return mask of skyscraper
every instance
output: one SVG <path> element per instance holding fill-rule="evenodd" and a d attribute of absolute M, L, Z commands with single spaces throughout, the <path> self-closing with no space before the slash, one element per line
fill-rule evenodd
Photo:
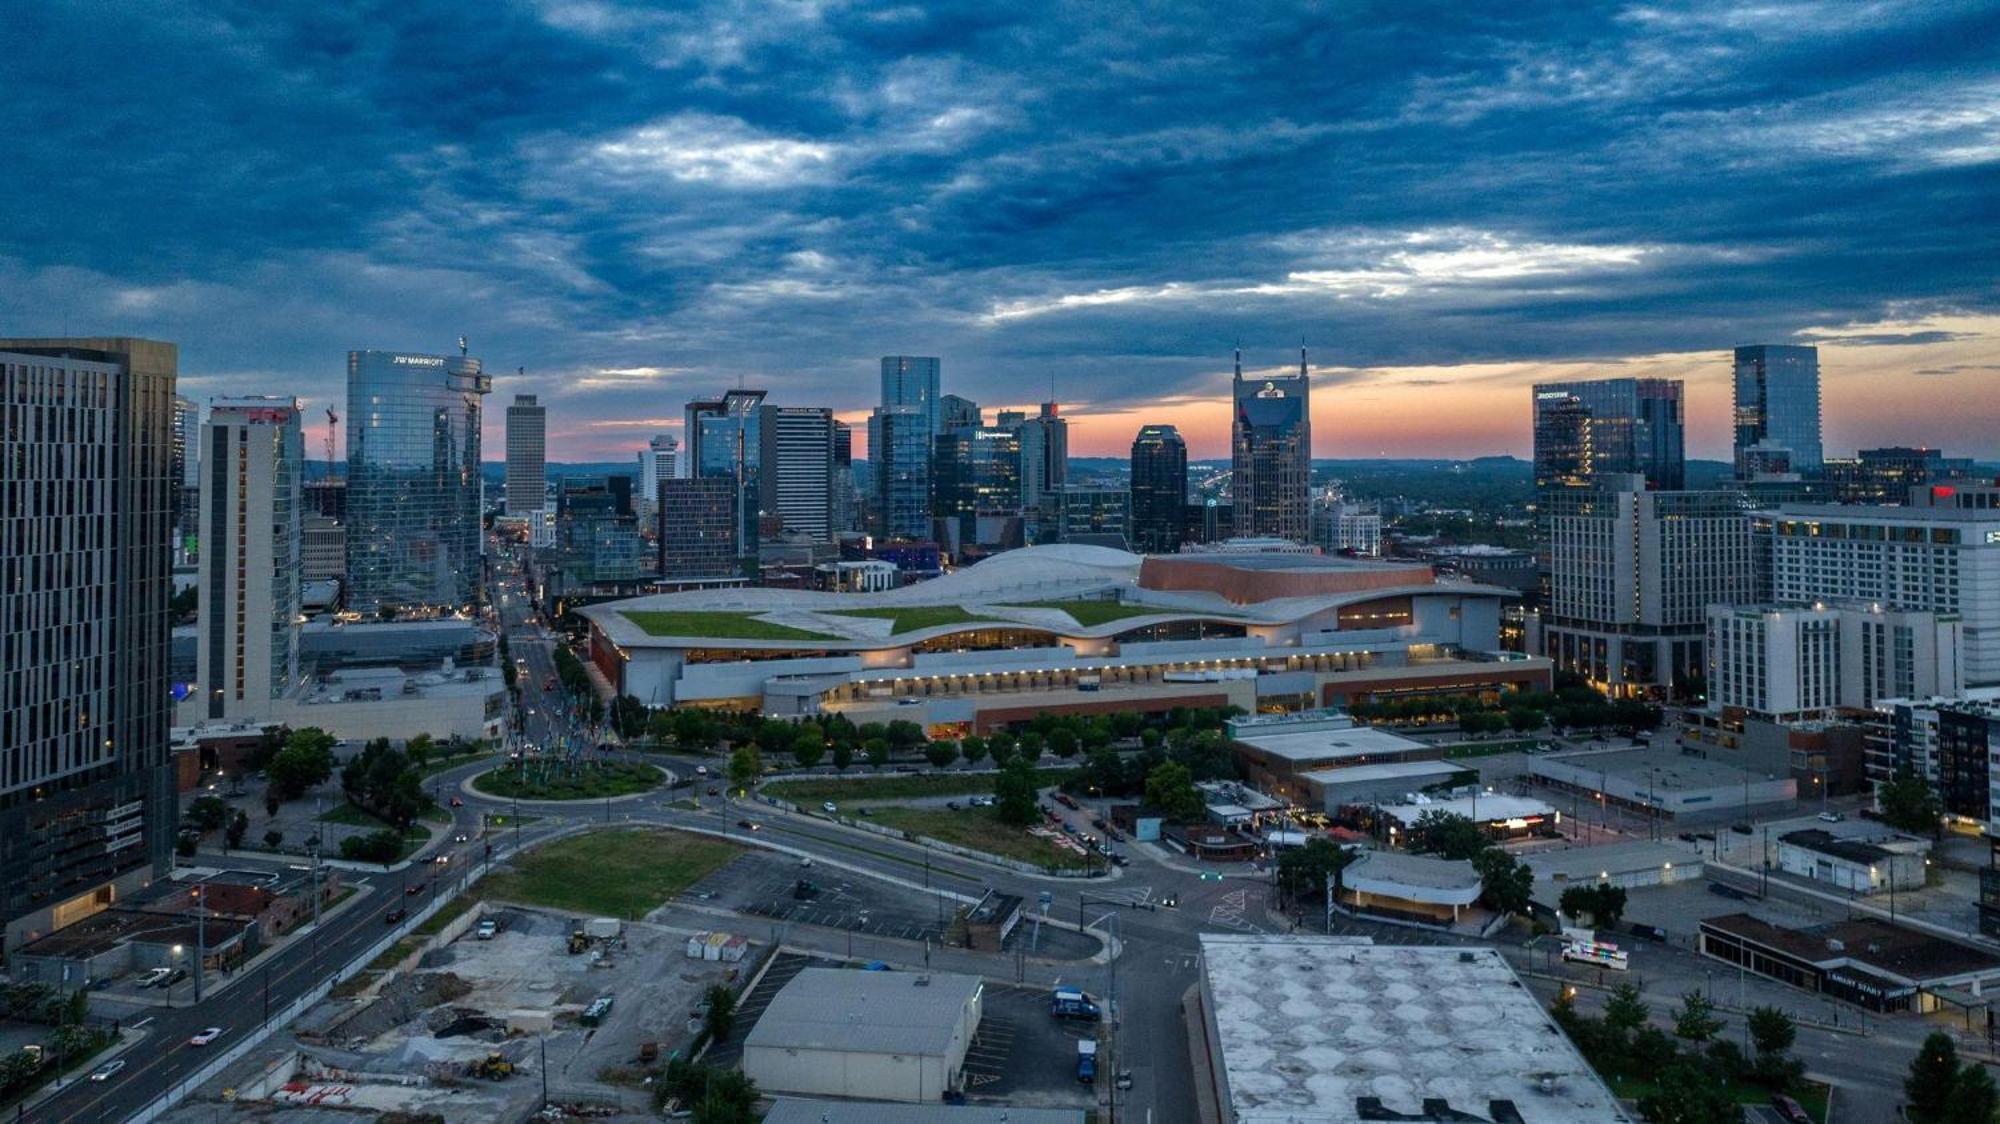
<path fill-rule="evenodd" d="M 984 424 L 983 412 L 976 402 L 954 394 L 941 395 L 940 417 L 941 432 L 949 432 L 956 429 L 978 427 Z"/>
<path fill-rule="evenodd" d="M 690 477 L 721 477 L 733 480 L 738 488 L 736 545 L 746 556 L 756 552 L 759 506 L 762 494 L 761 475 L 762 442 L 760 428 L 765 390 L 737 388 L 726 391 L 720 398 L 691 401 L 685 406 L 688 473 Z"/>
<path fill-rule="evenodd" d="M 762 405 L 759 426 L 761 443 L 760 506 L 763 512 L 780 516 L 784 532 L 806 535 L 818 542 L 832 542 L 833 467 L 833 421 L 830 409 L 818 407 L 795 407 Z"/>
<path fill-rule="evenodd" d="M 1601 380 L 1538 384 L 1533 387 L 1534 480 L 1539 495 L 1561 487 L 1591 487 L 1605 474 L 1640 474 L 1654 490 L 1679 490 L 1685 487 L 1683 385 L 1679 380 L 1617 378 Z"/>
<path fill-rule="evenodd" d="M 874 475 L 876 534 L 886 540 L 929 541 L 931 425 L 921 409 L 914 406 L 885 406 L 874 409 L 868 423 L 868 459 Z"/>
<path fill-rule="evenodd" d="M 961 427 L 939 435 L 933 443 L 934 515 L 954 526 L 949 537 L 961 548 L 971 545 L 993 545 L 985 540 L 1001 535 L 981 536 L 977 530 L 979 516 L 1019 517 L 1021 510 L 1021 452 L 1016 431 L 1000 427 Z"/>
<path fill-rule="evenodd" d="M 913 407 L 922 414 L 924 423 L 928 428 L 926 441 L 942 429 L 941 360 L 934 357 L 900 356 L 886 356 L 881 359 L 881 388 L 880 405 L 884 407 Z"/>
<path fill-rule="evenodd" d="M 643 523 L 649 527 L 658 514 L 658 484 L 663 480 L 676 476 L 676 461 L 679 441 L 671 435 L 661 434 L 653 437 L 646 448 L 638 452 L 638 507 Z"/>
<path fill-rule="evenodd" d="M 1067 483 L 1067 420 L 1061 417 L 1057 403 L 1050 401 L 1041 404 L 1039 414 L 1032 418 L 1014 411 L 1002 412 L 1000 424 L 1015 429 L 1018 435 L 1022 461 L 1021 480 L 1023 508 L 1036 509 L 1047 492 L 1059 489 Z"/>
<path fill-rule="evenodd" d="M 660 514 L 658 535 L 661 577 L 665 579 L 706 578 L 734 576 L 739 572 L 737 532 L 739 522 L 736 504 L 741 492 L 730 478 L 715 476 L 664 480 L 659 491 Z"/>
<path fill-rule="evenodd" d="M 193 560 L 198 549 L 196 530 L 198 516 L 193 505 L 199 488 L 199 448 L 201 419 L 199 405 L 190 399 L 176 394 L 174 402 L 171 436 L 171 471 L 173 495 L 173 534 L 176 565 Z"/>
<path fill-rule="evenodd" d="M 1789 471 L 1814 480 L 1821 474 L 1823 459 L 1820 410 L 1820 378 L 1817 351 L 1815 346 L 1753 345 L 1734 349 L 1734 446 L 1738 479 L 1752 479 L 1760 469 L 1788 463 Z"/>
<path fill-rule="evenodd" d="M 299 646 L 300 585 L 303 567 L 303 507 L 301 489 L 304 454 L 300 412 L 295 398 L 237 398 L 215 400 L 200 436 L 207 472 L 200 504 L 200 540 L 214 547 L 202 552 L 199 574 L 197 678 L 205 719 L 261 718 L 261 705 L 290 694 L 300 683 Z"/>
<path fill-rule="evenodd" d="M 1130 458 L 1130 534 L 1134 550 L 1143 553 L 1175 553 L 1181 545 L 1187 494 L 1187 452 L 1185 442 L 1173 425 L 1148 425 L 1141 428 L 1132 444 Z"/>
<path fill-rule="evenodd" d="M 1232 489 L 1236 534 L 1246 536 L 1271 536 L 1304 543 L 1310 535 L 1310 467 L 1312 451 L 1310 405 L 1310 382 L 1305 352 L 1302 347 L 1298 374 L 1245 380 L 1238 351 L 1233 382 Z"/>
<path fill-rule="evenodd" d="M 546 432 L 546 409 L 538 404 L 536 395 L 517 394 L 506 412 L 506 513 L 510 516 L 525 516 L 543 510 L 547 478 L 545 466 Z"/>
<path fill-rule="evenodd" d="M 831 459 L 833 476 L 831 509 L 832 531 L 837 539 L 839 533 L 856 530 L 857 517 L 856 512 L 857 494 L 852 455 L 852 428 L 846 423 L 837 420 L 832 423 L 831 442 Z"/>
<path fill-rule="evenodd" d="M 491 382 L 477 358 L 365 350 L 349 352 L 347 429 L 348 487 L 347 511 L 348 607 L 363 612 L 405 607 L 459 607 L 475 601 L 481 589 L 481 496 L 480 463 L 482 396 L 490 392 Z"/>
<path fill-rule="evenodd" d="M 176 821 L 170 750 L 170 538 L 173 516 L 172 433 L 177 363 L 175 344 L 128 338 L 0 339 L 0 498 L 0 737 L 0 913 L 6 950 L 98 911 L 166 873 Z"/>

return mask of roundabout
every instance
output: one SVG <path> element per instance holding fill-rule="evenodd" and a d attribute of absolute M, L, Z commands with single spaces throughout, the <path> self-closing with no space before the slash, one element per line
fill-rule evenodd
<path fill-rule="evenodd" d="M 504 765 L 475 775 L 464 784 L 468 792 L 485 798 L 552 803 L 636 798 L 670 783 L 671 773 L 656 765 L 632 762 L 575 763 L 533 760 L 524 763 Z"/>

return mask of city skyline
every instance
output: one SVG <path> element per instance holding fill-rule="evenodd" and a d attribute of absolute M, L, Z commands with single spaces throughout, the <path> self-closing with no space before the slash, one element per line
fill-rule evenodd
<path fill-rule="evenodd" d="M 1727 457 L 1730 347 L 1813 342 L 1822 349 L 1826 452 L 1918 443 L 1989 459 L 2000 454 L 1982 412 L 1958 407 L 1996 392 L 2000 333 L 1987 263 L 2000 255 L 1986 182 L 2000 153 L 1991 6 L 1937 3 L 1804 17 L 1786 7 L 1333 14 L 1266 8 L 1249 20 L 1193 8 L 1168 19 L 1034 12 L 789 7 L 758 14 L 551 3 L 456 20 L 411 15 L 39 7 L 24 26 L 22 96 L 0 110 L 21 157 L 0 242 L 0 308 L 20 331 L 117 330 L 179 341 L 188 397 L 298 393 L 311 420 L 349 348 L 442 352 L 459 333 L 551 408 L 551 460 L 628 460 L 691 399 L 743 382 L 858 424 L 872 403 L 870 370 L 883 353 L 942 356 L 953 391 L 995 410 L 1064 402 L 1078 455 L 1119 456 L 1143 423 L 1175 424 L 1200 460 L 1226 453 L 1228 348 L 1242 340 L 1253 372 L 1278 369 L 1302 337 L 1316 356 L 1316 456 L 1527 454 L 1530 438 L 1517 395 L 1533 383 L 1628 375 L 1688 382 L 1690 457 Z M 174 140 L 161 160 L 80 168 L 72 157 L 109 141 L 106 124 Z M 127 44 L 140 63 L 82 82 L 60 63 L 107 39 Z"/>

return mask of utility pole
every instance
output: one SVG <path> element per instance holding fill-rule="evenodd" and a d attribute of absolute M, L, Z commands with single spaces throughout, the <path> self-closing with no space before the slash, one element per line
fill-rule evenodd
<path fill-rule="evenodd" d="M 202 1002 L 203 992 L 205 957 L 205 893 L 200 883 L 194 889 L 197 918 L 197 952 L 194 977 L 194 1001 L 197 1006 Z"/>

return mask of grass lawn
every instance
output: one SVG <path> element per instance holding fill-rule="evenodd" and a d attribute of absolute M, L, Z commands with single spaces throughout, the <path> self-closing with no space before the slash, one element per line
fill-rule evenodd
<path fill-rule="evenodd" d="M 975 622 L 990 619 L 976 616 L 957 606 L 920 606 L 905 608 L 879 608 L 829 611 L 831 615 L 885 619 L 890 621 L 893 635 L 935 627 Z"/>
<path fill-rule="evenodd" d="M 502 767 L 477 776 L 472 783 L 476 791 L 492 796 L 528 800 L 576 800 L 599 799 L 649 791 L 662 783 L 665 777 L 652 765 L 624 762 L 597 763 L 579 766 L 573 771 L 559 767 L 553 762 L 532 762 L 524 773 L 516 767 Z"/>
<path fill-rule="evenodd" d="M 1829 1093 L 1827 1086 L 1816 1082 L 1806 1081 L 1790 1094 L 1814 1120 L 1823 1122 L 1826 1118 Z M 1738 1103 L 1745 1105 L 1769 1105 L 1770 1092 L 1764 1087 L 1740 1081 L 1728 1083 L 1723 1089 Z M 1616 1095 L 1622 1098 L 1635 1101 L 1652 1093 L 1653 1083 L 1641 1080 L 1606 1076 L 1606 1081 Z"/>
<path fill-rule="evenodd" d="M 891 775 L 778 781 L 762 786 L 759 791 L 763 794 L 795 803 L 814 804 L 830 800 L 835 802 L 909 799 L 929 797 L 993 793 L 997 773 L 972 774 L 941 773 L 913 775 L 895 774 Z M 1061 784 L 1074 770 L 1060 768 L 1038 769 L 1038 786 Z"/>
<path fill-rule="evenodd" d="M 435 775 L 470 763 L 495 756 L 499 752 L 497 748 L 480 753 L 466 754 L 445 758 L 435 758 L 429 761 L 418 771 L 420 778 L 426 780 Z"/>
<path fill-rule="evenodd" d="M 718 611 L 629 611 L 622 615 L 652 636 L 707 637 L 754 640 L 804 640 L 821 641 L 835 638 L 826 634 L 760 620 L 753 613 Z"/>
<path fill-rule="evenodd" d="M 1524 738 L 1485 742 L 1471 742 L 1442 745 L 1448 759 L 1471 758 L 1515 752 L 1527 752 L 1536 746 L 1540 739 L 1532 738 Z"/>
<path fill-rule="evenodd" d="M 1084 857 L 1031 834 L 1025 829 L 1000 822 L 989 808 L 968 808 L 957 812 L 941 809 L 882 806 L 873 809 L 872 822 L 885 826 L 1011 859 L 1041 866 L 1082 867 L 1089 865 Z"/>
<path fill-rule="evenodd" d="M 1053 609 L 1067 613 L 1081 627 L 1089 628 L 1127 618 L 1174 612 L 1157 606 L 1138 606 L 1109 601 L 1087 600 L 1071 600 L 1022 603 L 1011 607 Z"/>
<path fill-rule="evenodd" d="M 508 870 L 497 871 L 484 881 L 484 896 L 601 916 L 635 918 L 666 902 L 682 890 L 730 861 L 742 848 L 725 841 L 663 829 L 648 828 L 599 831 L 557 840 L 513 859 Z"/>

